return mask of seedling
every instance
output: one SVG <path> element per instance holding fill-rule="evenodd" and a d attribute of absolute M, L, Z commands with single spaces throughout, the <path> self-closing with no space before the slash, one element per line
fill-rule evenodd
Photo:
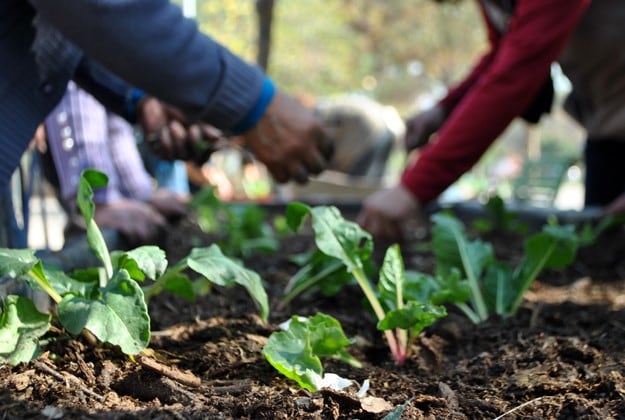
<path fill-rule="evenodd" d="M 433 250 L 437 266 L 437 277 L 426 279 L 431 293 L 440 299 L 455 303 L 475 324 L 485 321 L 490 315 L 495 314 L 506 317 L 516 314 L 525 293 L 531 284 L 544 269 L 562 269 L 572 262 L 579 247 L 590 243 L 606 225 L 602 224 L 595 229 L 587 227 L 577 234 L 573 225 L 561 226 L 554 222 L 545 225 L 542 231 L 531 236 L 524 242 L 524 257 L 516 267 L 496 259 L 491 244 L 478 240 L 469 240 L 466 235 L 462 223 L 454 217 L 443 213 L 432 215 L 433 224 Z M 463 301 L 468 291 L 467 299 Z"/>
<path fill-rule="evenodd" d="M 35 358 L 41 352 L 39 340 L 50 328 L 53 315 L 71 335 L 80 334 L 84 329 L 89 330 L 99 341 L 119 346 L 123 353 L 132 355 L 138 353 L 148 346 L 150 338 L 150 321 L 148 313 L 147 298 L 166 289 L 189 299 L 194 299 L 197 293 L 209 290 L 208 285 L 214 284 L 222 286 L 241 285 L 246 288 L 260 308 L 262 317 L 266 319 L 268 315 L 268 300 L 259 276 L 223 255 L 217 246 L 193 249 L 189 256 L 168 270 L 165 253 L 156 246 L 145 246 L 126 252 L 109 253 L 100 231 L 94 220 L 93 188 L 104 186 L 108 181 L 105 175 L 97 171 L 87 170 L 81 176 L 78 193 L 78 205 L 85 219 L 88 245 L 102 263 L 102 267 L 76 271 L 70 274 L 46 266 L 35 257 L 33 250 L 0 249 L 0 275 L 24 278 L 32 288 L 44 290 L 57 305 L 56 314 L 40 314 L 30 299 L 10 295 L 3 303 L 3 310 L 0 316 L 0 363 L 17 363 Z M 202 277 L 192 282 L 182 271 L 191 270 Z M 142 289 L 137 283 L 146 279 L 155 280 L 153 284 Z"/>
<path fill-rule="evenodd" d="M 277 252 L 279 243 L 275 236 L 272 228 L 266 220 L 267 216 L 266 211 L 259 206 L 251 203 L 226 203 L 215 196 L 213 188 L 205 188 L 198 192 L 194 197 L 191 203 L 192 208 L 196 209 L 198 223 L 202 231 L 219 235 L 218 243 L 225 254 L 231 256 L 248 256 L 258 252 Z"/>
<path fill-rule="evenodd" d="M 528 232 L 529 227 L 519 219 L 519 215 L 508 209 L 503 199 L 498 195 L 490 196 L 484 207 L 487 217 L 479 218 L 473 222 L 473 227 L 477 232 L 488 233 L 496 230 L 501 231 L 506 231 L 524 235 Z"/>
<path fill-rule="evenodd" d="M 316 391 L 323 387 L 324 373 L 321 358 L 332 358 L 340 360 L 356 367 L 361 367 L 360 363 L 345 350 L 351 343 L 345 335 L 339 322 L 334 318 L 325 314 L 319 313 L 310 318 L 294 316 L 290 319 L 284 331 L 272 333 L 263 349 L 263 354 L 271 365 L 286 377 L 295 381 L 302 387 L 311 391 Z"/>
<path fill-rule="evenodd" d="M 406 301 L 403 294 L 405 276 L 403 262 L 397 245 L 390 247 L 387 251 L 380 273 L 380 280 L 376 291 L 372 285 L 365 271 L 365 262 L 370 258 L 373 248 L 373 242 L 370 234 L 362 229 L 355 223 L 345 220 L 335 206 L 318 206 L 313 208 L 301 203 L 291 203 L 287 208 L 287 222 L 294 231 L 299 230 L 310 213 L 316 244 L 320 251 L 335 258 L 343 263 L 347 271 L 353 275 L 364 294 L 378 320 L 377 328 L 383 331 L 395 362 L 401 365 L 407 358 L 410 341 L 437 319 L 446 315 L 444 308 L 433 305 L 428 302 Z"/>

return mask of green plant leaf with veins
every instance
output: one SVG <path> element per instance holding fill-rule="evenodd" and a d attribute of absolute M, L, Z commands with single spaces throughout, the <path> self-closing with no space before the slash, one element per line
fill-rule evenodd
<path fill-rule="evenodd" d="M 263 349 L 263 354 L 271 365 L 286 377 L 295 381 L 302 387 L 311 391 L 317 391 L 320 378 L 323 374 L 323 367 L 320 357 L 336 357 L 358 367 L 360 365 L 345 349 L 350 343 L 337 320 L 325 314 L 319 313 L 310 319 L 296 316 L 292 317 L 286 330 L 272 333 Z"/>
<path fill-rule="evenodd" d="M 194 248 L 184 262 L 189 268 L 205 277 L 210 282 L 218 285 L 227 287 L 238 284 L 245 288 L 260 308 L 262 318 L 267 319 L 269 311 L 268 297 L 264 289 L 259 275 L 253 271 L 247 269 L 223 254 L 218 246 L 214 244 L 206 248 Z"/>
<path fill-rule="evenodd" d="M 0 364 L 9 363 L 15 365 L 19 363 L 29 361 L 39 356 L 41 352 L 39 344 L 39 338 L 45 334 L 50 328 L 51 315 L 39 313 L 31 300 L 20 296 L 10 295 L 2 303 L 2 312 L 0 315 Z"/>
<path fill-rule="evenodd" d="M 92 332 L 99 340 L 120 346 L 121 350 L 127 354 L 135 354 L 147 347 L 150 337 L 150 321 L 147 308 L 142 290 L 125 270 L 118 270 L 105 287 L 100 289 L 100 297 L 96 299 L 87 299 L 74 295 L 66 295 L 58 306 L 58 316 L 60 321 L 71 334 L 78 334 L 85 328 Z"/>

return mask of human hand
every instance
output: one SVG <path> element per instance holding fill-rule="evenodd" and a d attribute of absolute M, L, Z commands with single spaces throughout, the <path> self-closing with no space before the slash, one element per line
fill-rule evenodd
<path fill-rule="evenodd" d="M 406 121 L 405 148 L 408 151 L 421 147 L 427 144 L 432 134 L 436 132 L 442 125 L 446 117 L 444 109 L 439 104 L 431 108 L 412 117 Z"/>
<path fill-rule="evenodd" d="M 167 160 L 191 160 L 199 164 L 205 162 L 214 150 L 215 143 L 222 137 L 221 132 L 210 125 L 202 123 L 190 124 L 182 112 L 175 108 L 164 103 L 153 97 L 148 97 L 140 101 L 138 108 L 138 119 L 143 131 L 146 141 L 158 156 Z"/>
<path fill-rule="evenodd" d="M 44 124 L 40 124 L 37 128 L 30 143 L 30 147 L 34 147 L 39 153 L 43 154 L 47 152 L 47 137 L 45 128 Z"/>
<path fill-rule="evenodd" d="M 625 214 L 625 193 L 619 196 L 604 208 L 604 213 L 607 215 L 614 215 Z"/>
<path fill-rule="evenodd" d="M 166 220 L 158 211 L 148 204 L 137 200 L 122 199 L 111 203 L 97 205 L 95 210 L 94 219 L 97 224 L 102 228 L 112 228 L 124 235 L 131 245 L 151 244 L 157 241 L 161 230 L 166 226 Z"/>
<path fill-rule="evenodd" d="M 357 218 L 357 222 L 361 227 L 369 232 L 375 237 L 390 240 L 401 240 L 405 239 L 405 234 L 404 229 L 408 220 L 417 218 L 420 206 L 413 194 L 400 185 L 394 187 L 377 191 L 365 199 L 362 209 Z"/>
<path fill-rule="evenodd" d="M 182 196 L 166 188 L 159 188 L 154 191 L 148 202 L 151 206 L 164 216 L 168 218 L 176 218 L 186 214 L 187 210 L 188 197 Z"/>
<path fill-rule="evenodd" d="M 265 164 L 270 173 L 276 181 L 283 183 L 293 179 L 299 183 L 306 183 L 310 174 L 319 174 L 325 167 L 333 152 L 333 145 L 318 120 L 314 116 L 312 112 L 293 98 L 276 90 L 275 95 L 266 112 L 257 125 L 242 134 L 245 144 L 258 160 Z"/>

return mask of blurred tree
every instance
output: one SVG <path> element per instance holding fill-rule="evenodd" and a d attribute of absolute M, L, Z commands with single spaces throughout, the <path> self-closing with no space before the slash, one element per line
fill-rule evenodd
<path fill-rule="evenodd" d="M 256 0 L 256 9 L 258 17 L 258 24 L 259 28 L 258 33 L 258 44 L 257 63 L 266 71 L 268 70 L 271 42 L 271 34 L 273 22 L 274 0 Z"/>
<path fill-rule="evenodd" d="M 455 81 L 465 73 L 475 57 L 484 46 L 485 38 L 477 9 L 473 1 L 461 1 L 438 5 L 434 0 L 310 0 L 288 1 L 264 0 L 197 0 L 197 20 L 200 28 L 242 56 L 266 69 L 279 84 L 294 94 L 307 93 L 327 95 L 358 91 L 365 91 L 378 100 L 398 106 L 399 110 L 410 108 L 419 94 L 432 90 L 432 85 L 439 83 L 445 86 Z"/>

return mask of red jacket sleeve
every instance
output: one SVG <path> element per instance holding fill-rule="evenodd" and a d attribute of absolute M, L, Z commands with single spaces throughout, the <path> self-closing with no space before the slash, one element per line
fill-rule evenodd
<path fill-rule="evenodd" d="M 401 182 L 422 204 L 433 200 L 474 165 L 512 120 L 524 111 L 540 88 L 550 71 L 551 64 L 556 60 L 587 6 L 591 0 L 519 0 L 514 15 L 511 19 L 506 34 L 497 42 L 493 43 L 493 50 L 485 56 L 468 78 L 457 89 L 454 107 L 454 96 L 447 95 L 447 106 L 453 108 L 436 139 L 422 150 L 417 160 L 403 172 Z"/>

